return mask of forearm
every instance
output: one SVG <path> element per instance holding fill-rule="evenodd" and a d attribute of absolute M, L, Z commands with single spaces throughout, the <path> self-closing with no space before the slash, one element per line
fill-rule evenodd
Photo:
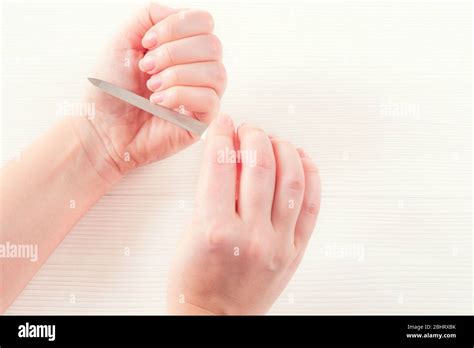
<path fill-rule="evenodd" d="M 21 155 L 19 161 L 13 161 L 2 170 L 0 188 L 1 192 L 0 279 L 0 312 L 4 312 L 14 300 L 65 236 L 94 203 L 111 187 L 112 183 L 98 173 L 92 159 L 86 154 L 77 134 L 73 129 L 69 117 L 59 122 L 49 131 L 30 145 Z M 23 256 L 18 253 L 19 248 L 23 248 Z M 33 255 L 24 255 L 28 249 Z"/>

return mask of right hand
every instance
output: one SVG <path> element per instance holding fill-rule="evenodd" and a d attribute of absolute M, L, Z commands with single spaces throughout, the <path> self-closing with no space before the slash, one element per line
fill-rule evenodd
<path fill-rule="evenodd" d="M 313 161 L 299 149 L 288 142 L 275 138 L 269 138 L 262 130 L 245 125 L 238 129 L 237 139 L 234 139 L 234 127 L 229 116 L 221 115 L 211 124 L 207 135 L 194 215 L 191 227 L 182 242 L 170 274 L 168 297 L 168 312 L 175 314 L 261 314 L 267 312 L 286 286 L 299 264 L 314 228 L 319 210 L 321 189 L 318 170 Z M 231 158 L 224 156 L 235 149 L 235 144 L 240 144 L 240 150 L 244 160 L 236 165 Z M 252 154 L 256 154 L 256 161 L 251 163 Z"/>

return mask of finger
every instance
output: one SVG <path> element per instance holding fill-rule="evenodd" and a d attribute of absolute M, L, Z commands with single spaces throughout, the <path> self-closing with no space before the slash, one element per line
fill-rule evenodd
<path fill-rule="evenodd" d="M 212 62 L 204 62 L 187 64 L 172 66 L 153 76 L 147 81 L 147 88 L 154 92 L 167 89 L 173 86 L 187 86 L 208 87 L 214 89 L 214 90 L 218 96 L 222 96 L 227 84 L 227 75 L 224 66 L 221 62 L 216 61 Z"/>
<path fill-rule="evenodd" d="M 270 140 L 266 134 L 260 129 L 248 126 L 243 126 L 238 129 L 238 134 L 240 141 L 241 168 L 238 208 L 238 212 L 242 218 L 247 221 L 266 220 L 270 221 L 274 191 L 275 179 L 275 158 Z"/>
<path fill-rule="evenodd" d="M 141 40 L 143 36 L 152 26 L 169 16 L 180 11 L 180 10 L 160 5 L 156 3 L 150 3 L 139 10 L 121 29 L 118 34 L 121 43 L 126 42 L 132 49 L 143 50 L 141 43 Z"/>
<path fill-rule="evenodd" d="M 212 17 L 208 12 L 200 10 L 184 10 L 177 13 L 172 14 L 160 21 L 147 31 L 143 38 L 142 43 L 143 47 L 147 49 L 152 49 L 164 43 L 202 34 L 211 33 L 214 27 L 214 22 Z"/>
<path fill-rule="evenodd" d="M 167 6 L 162 5 L 152 2 L 150 2 L 146 7 L 149 13 L 143 14 L 143 21 L 149 24 L 148 28 L 156 24 L 173 14 L 182 11 L 181 9 L 172 8 Z M 148 15 L 148 21 L 146 21 Z"/>
<path fill-rule="evenodd" d="M 276 163 L 276 181 L 272 212 L 272 223 L 275 229 L 281 236 L 283 240 L 287 245 L 289 241 L 294 242 L 294 232 L 296 223 L 300 212 L 304 194 L 305 180 L 303 166 L 299 155 L 295 147 L 290 143 L 273 137 L 272 142 Z"/>
<path fill-rule="evenodd" d="M 321 185 L 319 172 L 317 167 L 313 161 L 305 154 L 303 150 L 298 149 L 303 166 L 305 177 L 305 189 L 303 201 L 300 213 L 295 228 L 295 245 L 298 250 L 304 250 L 314 229 L 320 208 L 321 196 Z"/>
<path fill-rule="evenodd" d="M 197 201 L 201 209 L 198 209 L 204 216 L 209 221 L 218 217 L 235 215 L 235 191 L 236 169 L 235 157 L 231 154 L 235 153 L 233 137 L 234 137 L 234 130 L 233 123 L 229 116 L 225 115 L 219 115 L 215 121 L 211 123 L 208 129 L 205 143 L 203 160 L 197 193 Z"/>
<path fill-rule="evenodd" d="M 165 106 L 172 109 L 183 108 L 188 111 L 195 113 L 198 118 L 204 122 L 208 122 L 212 118 L 217 115 L 220 107 L 220 100 L 217 94 L 212 88 L 183 86 L 174 86 L 165 90 L 154 93 L 150 97 L 151 102 Z"/>
<path fill-rule="evenodd" d="M 210 61 L 219 61 L 222 57 L 222 46 L 218 38 L 212 34 L 205 34 L 186 38 L 166 43 L 147 53 L 139 62 L 139 68 L 144 72 L 151 74 L 155 74 L 171 66 L 190 63 Z"/>

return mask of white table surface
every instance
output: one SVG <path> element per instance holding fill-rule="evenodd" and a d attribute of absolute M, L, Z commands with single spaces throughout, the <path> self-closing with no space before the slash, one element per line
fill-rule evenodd
<path fill-rule="evenodd" d="M 208 9 L 215 17 L 216 32 L 223 42 L 229 81 L 222 108 L 238 122 L 250 122 L 302 146 L 316 159 L 322 173 L 323 199 L 318 225 L 301 267 L 270 313 L 283 314 L 472 313 L 472 207 L 471 2 L 461 1 L 167 1 L 168 5 Z M 133 172 L 102 198 L 76 226 L 10 308 L 6 314 L 165 314 L 167 270 L 178 238 L 191 214 L 201 148 L 198 144 L 176 156 Z M 135 2 L 16 2 L 2 3 L 2 146 L 3 162 L 11 158 L 55 121 L 57 108 L 63 101 L 78 102 L 85 77 L 107 37 L 139 4 Z"/>

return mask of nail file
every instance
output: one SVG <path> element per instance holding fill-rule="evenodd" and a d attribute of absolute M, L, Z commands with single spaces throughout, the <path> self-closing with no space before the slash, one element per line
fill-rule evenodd
<path fill-rule="evenodd" d="M 94 78 L 87 78 L 91 83 L 106 93 L 119 99 L 140 109 L 159 117 L 195 134 L 204 140 L 208 125 L 190 117 L 177 112 L 171 109 L 158 105 L 152 103 L 147 99 L 120 87 L 102 80 Z"/>

